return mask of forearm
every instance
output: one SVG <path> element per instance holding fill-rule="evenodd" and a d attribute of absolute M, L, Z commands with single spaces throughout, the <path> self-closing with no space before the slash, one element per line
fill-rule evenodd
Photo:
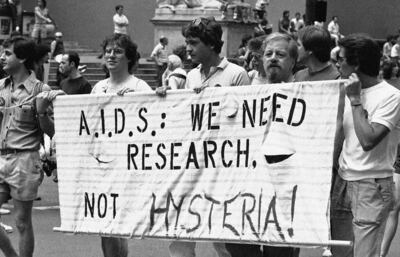
<path fill-rule="evenodd" d="M 45 133 L 51 138 L 53 137 L 55 132 L 54 129 L 54 122 L 52 118 L 48 115 L 46 113 L 44 114 L 38 114 L 38 116 L 40 127 L 44 133 Z"/>
<path fill-rule="evenodd" d="M 384 137 L 388 133 L 383 133 L 382 129 L 383 125 L 377 125 L 375 126 L 368 121 L 368 113 L 364 110 L 362 104 L 356 105 L 351 105 L 355 133 L 361 145 L 365 151 L 372 150 Z M 387 132 L 389 130 L 386 128 Z"/>

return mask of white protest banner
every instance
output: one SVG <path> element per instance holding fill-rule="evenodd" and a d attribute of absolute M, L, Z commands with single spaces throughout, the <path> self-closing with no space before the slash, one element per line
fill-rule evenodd
<path fill-rule="evenodd" d="M 332 156 L 338 109 L 340 81 L 312 83 L 296 83 L 241 87 L 207 88 L 199 94 L 186 90 L 168 92 L 167 97 L 160 97 L 155 94 L 134 93 L 123 96 L 105 95 L 67 96 L 58 97 L 55 103 L 55 118 L 61 221 L 58 231 L 144 238 L 167 238 L 177 240 L 249 242 L 294 245 L 307 245 L 346 244 L 329 240 L 328 204 L 331 181 Z"/>

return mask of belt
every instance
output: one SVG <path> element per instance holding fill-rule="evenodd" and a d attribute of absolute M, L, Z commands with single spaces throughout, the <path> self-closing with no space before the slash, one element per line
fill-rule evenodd
<path fill-rule="evenodd" d="M 32 150 L 22 149 L 0 149 L 0 155 L 16 154 L 21 152 L 30 151 Z"/>

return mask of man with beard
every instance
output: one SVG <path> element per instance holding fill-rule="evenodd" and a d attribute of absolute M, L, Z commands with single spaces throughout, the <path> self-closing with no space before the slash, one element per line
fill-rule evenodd
<path fill-rule="evenodd" d="M 281 33 L 273 33 L 267 37 L 263 43 L 264 54 L 263 61 L 264 72 L 266 75 L 265 79 L 265 84 L 293 82 L 293 71 L 298 55 L 297 43 L 288 35 Z M 232 257 L 296 257 L 299 253 L 299 248 L 283 247 L 263 246 L 263 252 L 261 249 L 260 245 L 240 244 L 226 244 L 229 251 Z M 252 85 L 257 85 L 261 83 L 253 82 Z"/>
<path fill-rule="evenodd" d="M 78 68 L 80 63 L 80 59 L 78 53 L 74 52 L 70 52 L 63 55 L 59 66 L 59 70 L 62 75 L 67 77 L 61 81 L 60 86 L 63 91 L 67 94 L 88 94 L 91 92 L 92 88 L 90 84 L 81 74 Z"/>

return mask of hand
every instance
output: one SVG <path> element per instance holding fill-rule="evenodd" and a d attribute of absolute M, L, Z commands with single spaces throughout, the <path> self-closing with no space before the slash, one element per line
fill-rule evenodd
<path fill-rule="evenodd" d="M 61 90 L 53 90 L 49 91 L 45 91 L 40 93 L 36 96 L 36 105 L 37 113 L 45 113 L 47 109 L 50 105 L 53 100 L 59 95 L 65 95 L 65 92 Z"/>
<path fill-rule="evenodd" d="M 167 88 L 163 86 L 161 87 L 156 88 L 155 92 L 156 92 L 157 95 L 161 97 L 165 97 L 167 93 Z"/>
<path fill-rule="evenodd" d="M 119 89 L 121 90 L 117 91 L 117 95 L 122 96 L 127 93 L 130 92 L 134 92 L 134 89 L 125 87 L 126 88 Z"/>
<path fill-rule="evenodd" d="M 203 87 L 196 87 L 198 88 L 194 88 L 195 93 L 198 94 L 203 90 Z"/>
<path fill-rule="evenodd" d="M 351 102 L 360 102 L 361 87 L 361 83 L 358 77 L 355 73 L 352 73 L 344 84 L 345 87 L 345 91 L 347 96 Z"/>

